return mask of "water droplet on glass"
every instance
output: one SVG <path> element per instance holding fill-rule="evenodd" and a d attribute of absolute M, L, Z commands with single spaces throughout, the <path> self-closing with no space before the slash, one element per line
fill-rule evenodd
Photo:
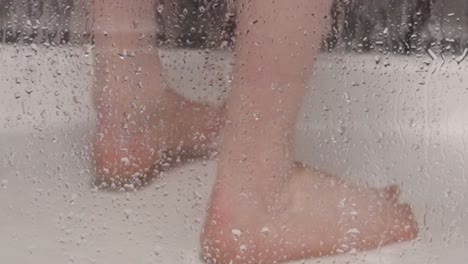
<path fill-rule="evenodd" d="M 2 188 L 6 189 L 7 188 L 8 180 L 5 179 L 1 181 L 1 184 Z"/>
<path fill-rule="evenodd" d="M 233 235 L 234 240 L 238 240 L 240 237 L 242 233 L 239 229 L 232 229 L 231 231 Z"/>
<path fill-rule="evenodd" d="M 343 135 L 346 131 L 346 127 L 342 126 L 340 126 L 337 130 L 337 132 L 341 135 Z"/>
<path fill-rule="evenodd" d="M 162 13 L 164 10 L 164 5 L 163 4 L 159 4 L 157 7 L 157 11 L 160 13 Z"/>
<path fill-rule="evenodd" d="M 263 227 L 260 232 L 261 232 L 263 236 L 267 236 L 270 232 L 269 228 L 267 227 Z"/>
<path fill-rule="evenodd" d="M 124 212 L 125 216 L 127 219 L 130 218 L 133 213 L 133 210 L 131 209 L 125 209 Z"/>
<path fill-rule="evenodd" d="M 468 55 L 468 48 L 465 48 L 462 54 L 462 55 L 457 58 L 456 57 L 456 62 L 459 64 L 465 60 Z"/>

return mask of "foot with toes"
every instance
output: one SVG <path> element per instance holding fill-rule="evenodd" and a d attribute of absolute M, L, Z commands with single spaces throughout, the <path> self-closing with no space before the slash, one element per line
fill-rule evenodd
<path fill-rule="evenodd" d="M 275 206 L 265 206 L 259 197 L 272 195 L 264 193 L 258 193 L 261 188 L 245 187 L 242 191 L 220 184 L 215 188 L 201 241 L 203 258 L 210 263 L 276 263 L 372 249 L 389 244 L 413 239 L 417 233 L 417 226 L 410 206 L 398 201 L 398 188 L 394 186 L 384 189 L 365 188 L 346 183 L 339 179 L 308 168 L 296 165 L 291 172 L 290 179 L 281 196 L 285 206 L 280 206 L 278 210 L 270 210 Z"/>
<path fill-rule="evenodd" d="M 170 90 L 160 74 L 159 58 L 157 52 L 153 50 L 122 59 L 116 56 L 104 54 L 97 57 L 96 78 L 96 86 L 99 90 L 96 94 L 95 98 L 98 115 L 97 134 L 94 144 L 94 153 L 98 177 L 97 184 L 111 189 L 120 188 L 127 184 L 140 185 L 147 181 L 161 170 L 166 169 L 186 158 L 202 156 L 214 147 L 213 143 L 218 136 L 222 121 L 222 107 L 213 107 L 207 104 L 199 103 L 188 100 Z"/>

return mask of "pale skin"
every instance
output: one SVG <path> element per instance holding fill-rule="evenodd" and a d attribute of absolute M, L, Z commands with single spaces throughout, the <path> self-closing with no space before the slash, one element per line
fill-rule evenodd
<path fill-rule="evenodd" d="M 96 80 L 96 108 L 98 112 L 98 131 L 95 143 L 96 168 L 100 181 L 112 187 L 119 187 L 127 183 L 139 183 L 160 165 L 178 163 L 179 157 L 203 155 L 213 147 L 211 143 L 222 134 L 217 177 L 201 238 L 201 254 L 204 260 L 215 263 L 276 263 L 341 253 L 353 250 L 366 250 L 392 243 L 413 239 L 418 233 L 410 206 L 399 202 L 397 187 L 378 189 L 354 185 L 295 163 L 293 153 L 294 129 L 301 100 L 304 94 L 325 25 L 324 14 L 328 14 L 332 0 L 291 0 L 285 1 L 237 0 L 238 26 L 233 87 L 226 104 L 220 107 L 189 101 L 171 91 L 161 74 L 161 65 L 154 44 L 154 2 L 150 0 L 116 1 L 103 0 L 95 2 Z M 133 55 L 122 59 L 116 53 L 125 49 Z"/>

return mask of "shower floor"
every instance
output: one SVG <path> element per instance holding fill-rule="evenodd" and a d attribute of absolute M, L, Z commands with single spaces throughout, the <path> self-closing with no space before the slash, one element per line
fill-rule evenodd
<path fill-rule="evenodd" d="M 98 191 L 90 185 L 92 175 L 90 141 L 94 128 L 94 114 L 91 101 L 92 60 L 82 48 L 32 49 L 28 47 L 0 46 L 0 256 L 2 263 L 62 264 L 67 263 L 201 263 L 198 256 L 198 239 L 216 169 L 216 161 L 200 161 L 186 164 L 168 172 L 139 192 L 115 193 Z M 468 62 L 458 63 L 451 58 L 433 60 L 429 57 L 389 57 L 370 55 L 321 55 L 297 126 L 297 159 L 352 181 L 381 186 L 396 183 L 402 187 L 403 200 L 412 204 L 421 228 L 418 240 L 373 251 L 305 261 L 305 263 L 351 263 L 416 264 L 463 263 L 468 257 L 468 177 L 464 169 L 468 159 L 466 144 L 468 140 Z M 167 50 L 161 52 L 169 78 L 179 92 L 197 99 L 219 102 L 228 89 L 231 58 L 228 53 L 191 50 Z"/>

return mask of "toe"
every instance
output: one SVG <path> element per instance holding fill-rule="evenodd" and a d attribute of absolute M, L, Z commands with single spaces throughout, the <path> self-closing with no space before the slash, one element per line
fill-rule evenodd
<path fill-rule="evenodd" d="M 383 198 L 385 198 L 387 200 L 396 202 L 397 201 L 398 201 L 400 194 L 400 190 L 398 186 L 396 185 L 392 185 L 387 187 L 383 190 Z"/>
<path fill-rule="evenodd" d="M 411 207 L 409 204 L 400 204 L 395 207 L 395 213 L 393 223 L 393 228 L 392 232 L 396 242 L 405 241 L 413 239 L 417 236 L 418 231 L 418 227 Z"/>

